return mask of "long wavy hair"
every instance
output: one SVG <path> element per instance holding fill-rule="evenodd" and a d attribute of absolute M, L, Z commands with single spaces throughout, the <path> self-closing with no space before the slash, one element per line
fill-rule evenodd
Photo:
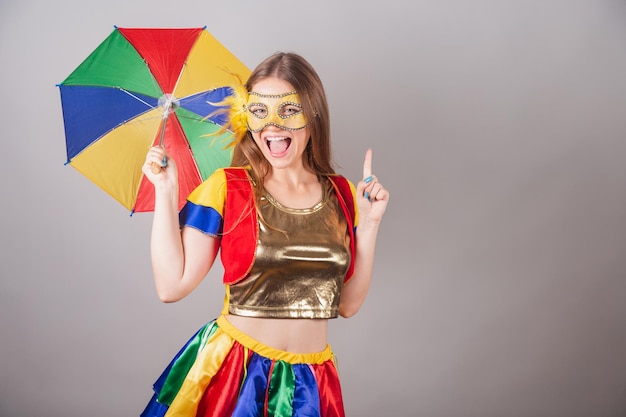
<path fill-rule="evenodd" d="M 319 177 L 335 173 L 331 157 L 329 109 L 323 85 L 318 75 L 308 61 L 298 54 L 292 53 L 279 52 L 272 55 L 259 64 L 250 75 L 245 85 L 246 91 L 251 91 L 255 84 L 262 80 L 269 78 L 277 78 L 291 84 L 299 95 L 309 131 L 310 137 L 303 157 L 305 166 Z M 233 151 L 231 166 L 243 167 L 250 166 L 257 198 L 262 195 L 264 179 L 271 167 L 254 140 L 250 132 L 246 131 L 236 145 Z"/>

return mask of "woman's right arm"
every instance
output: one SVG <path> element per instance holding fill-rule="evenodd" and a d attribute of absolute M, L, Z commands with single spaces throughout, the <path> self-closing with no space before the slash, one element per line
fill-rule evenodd
<path fill-rule="evenodd" d="M 152 163 L 159 164 L 165 154 L 161 147 L 152 147 L 148 154 L 143 169 L 144 174 L 155 186 L 155 204 L 151 240 L 151 257 L 156 289 L 159 299 L 164 302 L 175 302 L 185 297 L 199 284 L 214 263 L 219 247 L 219 239 L 205 234 L 193 228 L 187 227 L 180 231 L 178 212 L 178 192 L 177 169 L 175 161 L 168 159 L 168 165 L 156 174 L 151 171 Z"/>

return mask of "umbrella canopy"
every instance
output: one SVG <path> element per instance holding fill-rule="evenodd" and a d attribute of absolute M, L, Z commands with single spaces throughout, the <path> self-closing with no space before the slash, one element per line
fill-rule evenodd
<path fill-rule="evenodd" d="M 231 137 L 229 132 L 218 133 L 225 121 L 225 115 L 212 115 L 219 107 L 215 106 L 232 93 L 233 73 L 246 80 L 251 71 L 204 28 L 163 29 L 159 28 L 116 28 L 59 86 L 60 91 L 66 137 L 67 163 L 91 180 L 132 212 L 145 212 L 154 210 L 154 187 L 144 176 L 141 169 L 150 146 L 161 143 L 178 165 L 180 190 L 179 210 L 191 191 L 218 168 L 230 165 L 231 151 L 225 148 Z"/>

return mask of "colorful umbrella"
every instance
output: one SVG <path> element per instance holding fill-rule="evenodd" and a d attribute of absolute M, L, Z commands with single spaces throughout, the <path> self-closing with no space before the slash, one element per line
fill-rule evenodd
<path fill-rule="evenodd" d="M 219 133 L 226 116 L 212 114 L 219 108 L 215 105 L 233 92 L 228 85 L 234 83 L 234 73 L 244 80 L 248 78 L 250 70 L 203 28 L 160 29 L 148 28 L 116 28 L 59 86 L 60 91 L 66 137 L 67 163 L 91 180 L 132 212 L 145 212 L 154 210 L 154 188 L 141 171 L 148 149 L 155 144 L 163 144 L 171 157 L 178 163 L 180 189 L 179 210 L 184 203 L 186 196 L 215 170 L 230 163 L 231 151 L 224 148 L 231 136 L 229 132 Z"/>

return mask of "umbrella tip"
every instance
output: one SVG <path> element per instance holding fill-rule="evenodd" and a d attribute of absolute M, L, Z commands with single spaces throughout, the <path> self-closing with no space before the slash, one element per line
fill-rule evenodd
<path fill-rule="evenodd" d="M 68 159 L 64 164 L 64 166 L 68 165 L 71 161 Z"/>
<path fill-rule="evenodd" d="M 129 216 L 130 217 L 132 217 L 135 211 L 135 209 L 133 208 L 130 213 Z"/>
<path fill-rule="evenodd" d="M 207 25 L 205 25 L 204 27 L 203 25 L 203 30 L 206 30 L 207 29 Z"/>

